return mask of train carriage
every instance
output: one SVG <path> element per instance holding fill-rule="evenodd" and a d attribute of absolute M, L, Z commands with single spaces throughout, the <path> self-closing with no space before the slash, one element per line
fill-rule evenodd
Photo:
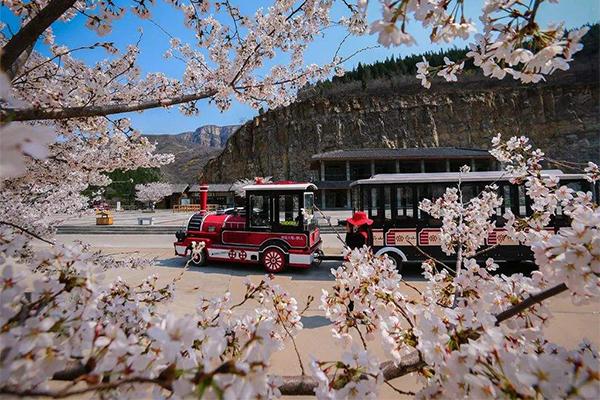
<path fill-rule="evenodd" d="M 351 183 L 353 208 L 367 213 L 374 222 L 371 227 L 372 248 L 377 255 L 386 254 L 398 264 L 407 261 L 421 261 L 425 259 L 424 252 L 440 260 L 449 261 L 453 259 L 442 251 L 440 236 L 441 221 L 420 210 L 417 205 L 424 199 L 434 199 L 442 196 L 447 187 L 457 186 L 459 179 L 459 172 L 435 173 L 381 174 Z M 486 237 L 486 245 L 490 250 L 481 255 L 482 259 L 492 257 L 499 261 L 533 260 L 533 255 L 530 249 L 511 240 L 505 231 L 503 215 L 509 208 L 516 216 L 526 216 L 532 213 L 530 200 L 525 194 L 524 185 L 514 185 L 509 182 L 511 176 L 502 171 L 471 172 L 461 176 L 463 198 L 465 202 L 482 191 L 486 185 L 494 183 L 498 186 L 498 193 L 504 203 L 497 209 L 496 228 Z M 597 199 L 598 193 L 598 184 L 594 185 L 585 180 L 584 176 L 579 174 L 566 174 L 559 170 L 544 170 L 543 175 L 559 177 L 561 183 L 579 191 L 591 192 Z M 559 213 L 546 229 L 554 231 L 569 223 L 568 219 Z"/>
<path fill-rule="evenodd" d="M 284 181 L 272 183 L 260 183 L 244 187 L 246 203 L 245 207 L 213 213 L 205 211 L 207 185 L 201 186 L 201 195 L 202 211 L 193 215 L 188 222 L 186 230 L 177 233 L 177 240 L 174 244 L 176 256 L 191 256 L 192 242 L 205 242 L 204 252 L 194 255 L 192 262 L 198 266 L 210 261 L 226 261 L 240 263 L 262 264 L 267 272 L 272 273 L 280 272 L 286 267 L 308 268 L 317 261 L 321 250 L 321 240 L 319 230 L 313 218 L 314 192 L 318 189 L 314 184 Z"/>

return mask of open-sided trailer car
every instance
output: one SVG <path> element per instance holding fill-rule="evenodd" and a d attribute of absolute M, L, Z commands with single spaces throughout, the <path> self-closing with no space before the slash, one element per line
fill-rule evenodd
<path fill-rule="evenodd" d="M 207 184 L 201 187 L 201 198 L 202 210 L 189 218 L 186 230 L 176 233 L 177 240 L 174 244 L 176 256 L 192 256 L 192 242 L 204 242 L 204 250 L 191 258 L 194 264 L 201 265 L 209 261 L 226 261 L 238 263 L 262 264 L 267 272 L 272 273 L 280 272 L 286 267 L 309 268 L 312 264 L 321 261 L 318 257 L 321 252 L 321 237 L 313 216 L 314 192 L 318 189 L 314 184 L 285 181 L 270 183 L 249 185 L 244 187 L 246 203 L 245 207 L 212 213 L 206 211 Z"/>

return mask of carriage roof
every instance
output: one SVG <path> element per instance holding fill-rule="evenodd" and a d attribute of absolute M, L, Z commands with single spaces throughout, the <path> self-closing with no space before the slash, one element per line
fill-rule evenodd
<path fill-rule="evenodd" d="M 372 184 L 390 184 L 413 183 L 427 183 L 458 182 L 459 176 L 462 182 L 480 182 L 507 181 L 515 176 L 505 171 L 481 171 L 479 172 L 471 172 L 467 174 L 462 174 L 458 172 L 420 173 L 406 173 L 378 174 L 367 179 L 363 179 L 352 182 L 350 186 Z M 581 174 L 566 174 L 556 168 L 551 170 L 542 170 L 542 176 L 555 176 L 561 179 L 583 179 L 586 177 Z"/>
<path fill-rule="evenodd" d="M 268 183 L 266 184 L 256 184 L 244 186 L 242 190 L 249 191 L 298 191 L 317 190 L 317 186 L 312 183 Z"/>

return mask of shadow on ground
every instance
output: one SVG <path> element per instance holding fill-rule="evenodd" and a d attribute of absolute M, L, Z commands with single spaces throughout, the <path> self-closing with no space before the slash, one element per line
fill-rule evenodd
<path fill-rule="evenodd" d="M 265 270 L 261 265 L 255 264 L 249 264 L 219 263 L 212 262 L 203 266 L 191 266 L 189 272 L 197 272 L 207 274 L 216 274 L 236 276 L 261 276 L 265 274 Z M 341 262 L 325 261 L 318 266 L 314 266 L 308 269 L 292 268 L 288 268 L 277 276 L 287 276 L 294 280 L 327 281 L 333 281 L 334 279 L 330 272 L 330 268 L 337 268 Z M 158 260 L 157 265 L 161 267 L 178 268 L 184 268 L 187 259 L 181 257 L 174 257 L 165 259 Z"/>
<path fill-rule="evenodd" d="M 301 319 L 302 324 L 304 329 L 313 329 L 332 324 L 330 320 L 323 316 L 303 316 Z"/>
<path fill-rule="evenodd" d="M 220 263 L 212 262 L 200 267 L 191 265 L 189 272 L 196 272 L 208 274 L 215 274 L 235 276 L 262 276 L 266 272 L 260 264 L 239 264 L 224 262 Z M 333 268 L 338 268 L 342 263 L 338 261 L 324 261 L 318 266 L 314 266 L 308 269 L 292 268 L 288 268 L 277 276 L 286 276 L 294 280 L 302 281 L 306 280 L 313 281 L 333 281 L 334 279 L 330 271 Z M 518 263 L 501 263 L 499 269 L 494 274 L 503 274 L 510 275 L 514 273 L 522 273 L 526 276 L 530 275 L 532 271 L 536 269 L 534 263 L 520 262 Z M 403 264 L 401 272 L 404 279 L 408 281 L 426 281 L 422 274 L 421 263 L 409 262 Z M 159 260 L 157 265 L 161 267 L 178 268 L 184 268 L 187 259 L 182 257 L 173 257 Z"/>

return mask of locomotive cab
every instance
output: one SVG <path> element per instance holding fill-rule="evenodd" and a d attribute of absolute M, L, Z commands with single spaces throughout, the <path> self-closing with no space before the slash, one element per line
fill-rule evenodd
<path fill-rule="evenodd" d="M 195 254 L 191 261 L 197 264 L 203 264 L 206 260 L 225 261 L 244 263 L 262 263 L 267 271 L 271 273 L 282 271 L 286 266 L 308 268 L 317 260 L 321 245 L 320 233 L 313 216 L 314 193 L 317 188 L 313 183 L 284 182 L 264 183 L 244 186 L 246 207 L 215 213 L 203 211 L 193 215 L 188 222 L 186 231 L 177 233 L 177 241 L 175 245 L 175 254 L 183 256 L 191 255 L 192 242 L 204 242 L 205 248 L 201 255 Z"/>

